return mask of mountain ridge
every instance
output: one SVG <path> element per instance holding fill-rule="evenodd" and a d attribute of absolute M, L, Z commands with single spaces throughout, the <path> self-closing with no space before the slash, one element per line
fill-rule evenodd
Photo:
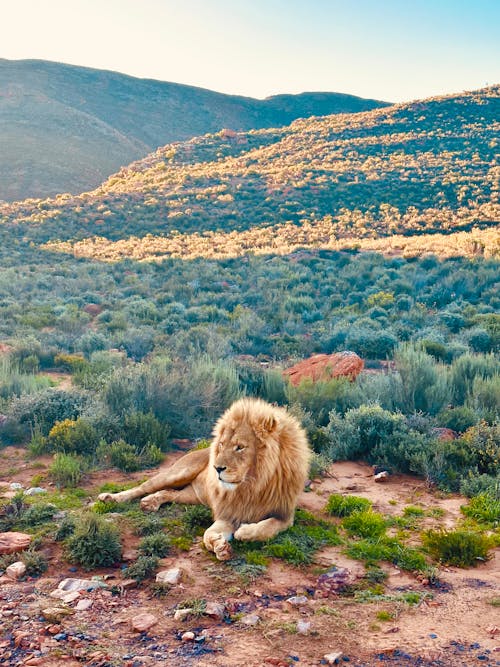
<path fill-rule="evenodd" d="M 123 166 L 144 156 L 159 146 L 226 128 L 238 130 L 286 125 L 301 115 L 313 115 L 373 108 L 389 103 L 337 93 L 317 92 L 294 95 L 280 94 L 260 100 L 249 97 L 229 95 L 194 86 L 134 77 L 121 73 L 41 60 L 12 60 L 0 59 L 0 118 L 3 128 L 0 144 L 0 199 L 12 201 L 29 197 L 44 197 L 66 192 L 78 193 L 96 187 L 108 176 Z"/>

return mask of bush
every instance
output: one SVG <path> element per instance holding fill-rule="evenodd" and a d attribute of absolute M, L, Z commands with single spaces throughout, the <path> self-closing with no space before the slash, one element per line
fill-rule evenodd
<path fill-rule="evenodd" d="M 299 404 L 303 410 L 309 412 L 316 426 L 327 426 L 329 414 L 332 410 L 342 411 L 344 404 L 344 400 L 350 392 L 351 384 L 347 378 L 337 378 L 327 381 L 321 381 L 315 382 L 310 378 L 306 378 L 299 383 L 298 387 L 288 383 L 286 390 L 287 398 L 290 404 Z"/>
<path fill-rule="evenodd" d="M 491 524 L 494 526 L 500 524 L 500 499 L 495 498 L 492 494 L 483 493 L 471 499 L 471 500 L 467 506 L 462 506 L 461 510 L 464 515 L 475 520 L 480 523 Z"/>
<path fill-rule="evenodd" d="M 383 516 L 370 510 L 368 511 L 357 511 L 352 513 L 343 519 L 342 524 L 348 533 L 364 538 L 377 538 L 384 534 L 386 529 L 386 522 Z"/>
<path fill-rule="evenodd" d="M 170 552 L 171 542 L 167 535 L 161 532 L 145 536 L 140 542 L 138 548 L 139 552 L 144 556 L 155 556 L 159 558 L 163 558 Z"/>
<path fill-rule="evenodd" d="M 371 507 L 371 502 L 365 498 L 354 496 L 345 496 L 338 494 L 331 494 L 324 510 L 332 516 L 343 517 L 347 517 L 351 515 L 355 512 L 367 512 Z"/>
<path fill-rule="evenodd" d="M 158 566 L 158 558 L 155 556 L 140 556 L 136 561 L 125 570 L 126 577 L 136 580 L 139 583 L 153 575 Z"/>
<path fill-rule="evenodd" d="M 447 408 L 441 411 L 437 416 L 437 422 L 439 426 L 449 428 L 459 433 L 462 433 L 478 422 L 478 418 L 475 412 L 471 409 L 465 406 L 453 408 Z"/>
<path fill-rule="evenodd" d="M 49 432 L 47 443 L 48 448 L 52 451 L 85 455 L 90 455 L 94 454 L 99 441 L 97 432 L 89 421 L 80 417 L 75 420 L 68 419 L 56 423 Z"/>
<path fill-rule="evenodd" d="M 421 349 L 409 344 L 405 344 L 399 347 L 395 355 L 396 367 L 401 377 L 402 400 L 401 407 L 406 414 L 419 411 L 435 414 L 446 404 L 450 402 L 450 392 L 447 368 L 436 363 L 433 357 L 427 354 Z"/>
<path fill-rule="evenodd" d="M 132 444 L 137 451 L 145 448 L 149 445 L 153 445 L 164 451 L 166 447 L 166 442 L 170 429 L 168 425 L 162 424 L 155 417 L 152 412 L 145 413 L 139 412 L 135 412 L 125 416 L 123 426 L 124 437 L 128 443 Z"/>
<path fill-rule="evenodd" d="M 66 541 L 68 557 L 70 561 L 81 565 L 87 569 L 110 566 L 119 560 L 121 556 L 121 547 L 118 529 L 103 517 L 92 512 L 88 512 L 77 520 L 73 534 Z"/>
<path fill-rule="evenodd" d="M 60 422 L 67 419 L 74 420 L 82 413 L 87 404 L 88 399 L 85 395 L 79 392 L 54 389 L 47 389 L 31 395 L 23 395 L 13 401 L 10 410 L 10 416 L 20 423 L 30 425 L 33 429 L 37 424 L 42 434 L 47 435 L 56 422 Z"/>
<path fill-rule="evenodd" d="M 52 518 L 57 511 L 57 507 L 55 505 L 48 503 L 41 503 L 29 506 L 23 512 L 19 523 L 23 526 L 30 527 L 53 521 Z"/>
<path fill-rule="evenodd" d="M 54 456 L 54 460 L 49 469 L 49 473 L 57 485 L 61 487 L 77 487 L 83 475 L 83 463 L 81 458 L 72 454 L 59 453 Z"/>
<path fill-rule="evenodd" d="M 500 475 L 500 422 L 490 425 L 482 421 L 470 428 L 462 435 L 459 441 L 470 453 L 472 460 L 472 465 L 476 465 L 479 474 Z"/>
<path fill-rule="evenodd" d="M 96 452 L 97 458 L 102 464 L 116 467 L 125 472 L 133 472 L 142 469 L 158 465 L 163 459 L 163 454 L 157 446 L 151 444 L 138 451 L 135 447 L 123 440 L 118 440 L 109 444 L 102 439 Z"/>
<path fill-rule="evenodd" d="M 500 364 L 493 354 L 485 355 L 481 355 L 465 354 L 454 360 L 451 369 L 451 385 L 453 402 L 458 405 L 462 405 L 472 393 L 473 385 L 476 378 L 486 379 L 499 374 L 500 370 Z"/>
<path fill-rule="evenodd" d="M 213 522 L 212 514 L 210 509 L 203 505 L 192 505 L 185 508 L 182 520 L 185 527 L 186 531 L 192 534 L 197 534 L 200 529 L 208 528 Z"/>
<path fill-rule="evenodd" d="M 491 539 L 482 534 L 461 529 L 450 531 L 442 529 L 443 530 L 430 530 L 425 533 L 423 537 L 423 543 L 433 557 L 443 563 L 449 565 L 461 567 L 477 566 L 479 562 L 483 562 L 489 559 L 488 551 L 493 547 Z"/>

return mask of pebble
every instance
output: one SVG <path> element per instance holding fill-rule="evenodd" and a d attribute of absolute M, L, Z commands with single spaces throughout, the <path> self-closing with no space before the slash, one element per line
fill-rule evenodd
<path fill-rule="evenodd" d="M 66 578 L 59 583 L 58 588 L 59 589 L 66 592 L 79 591 L 83 590 L 88 591 L 98 588 L 106 588 L 106 584 L 99 580 L 93 580 L 74 578 Z"/>
<path fill-rule="evenodd" d="M 65 617 L 74 613 L 72 609 L 59 607 L 50 607 L 42 610 L 41 612 L 44 618 L 51 623 L 57 623 L 61 621 Z"/>
<path fill-rule="evenodd" d="M 9 488 L 14 491 L 21 490 L 23 489 L 23 485 L 17 482 L 14 482 L 9 485 Z"/>
<path fill-rule="evenodd" d="M 333 653 L 325 654 L 323 657 L 324 660 L 326 660 L 327 664 L 332 665 L 337 664 L 343 655 L 342 652 L 331 652 Z"/>
<path fill-rule="evenodd" d="M 311 628 L 311 622 L 309 621 L 299 620 L 297 623 L 297 630 L 298 634 L 304 635 L 308 634 Z"/>
<path fill-rule="evenodd" d="M 75 608 L 78 611 L 84 611 L 88 609 L 92 606 L 93 602 L 92 600 L 88 599 L 80 599 Z"/>
<path fill-rule="evenodd" d="M 179 584 L 182 578 L 183 574 L 183 570 L 180 568 L 173 568 L 168 570 L 164 570 L 157 573 L 156 578 L 156 582 L 163 584 L 175 585 Z"/>
<path fill-rule="evenodd" d="M 175 611 L 174 616 L 174 620 L 179 621 L 183 621 L 187 618 L 192 614 L 193 610 L 192 608 L 182 608 L 184 609 L 179 609 Z"/>
<path fill-rule="evenodd" d="M 131 619 L 132 623 L 132 629 L 137 632 L 145 632 L 154 625 L 158 622 L 158 618 L 152 614 L 145 612 L 136 615 Z"/>
<path fill-rule="evenodd" d="M 260 622 L 261 618 L 256 614 L 249 614 L 242 616 L 239 622 L 244 625 L 249 626 L 254 626 L 258 624 Z"/>
<path fill-rule="evenodd" d="M 190 641 L 194 641 L 195 637 L 195 633 L 191 631 L 187 631 L 182 634 L 181 639 L 182 641 L 186 642 Z"/>
<path fill-rule="evenodd" d="M 30 487 L 26 492 L 25 490 L 25 495 L 30 496 L 47 493 L 47 491 L 41 487 Z"/>
<path fill-rule="evenodd" d="M 206 608 L 204 613 L 205 615 L 220 621 L 224 619 L 226 609 L 224 604 L 216 602 L 210 601 L 206 603 Z"/>
<path fill-rule="evenodd" d="M 374 475 L 374 481 L 378 483 L 382 483 L 387 481 L 389 477 L 389 473 L 387 471 L 383 471 L 379 473 Z"/>
<path fill-rule="evenodd" d="M 293 606 L 297 607 L 308 603 L 308 598 L 305 596 L 302 595 L 298 596 L 293 596 L 287 599 L 286 602 L 287 603 Z"/>
<path fill-rule="evenodd" d="M 60 589 L 56 589 L 49 594 L 53 598 L 59 599 L 68 604 L 74 601 L 80 597 L 80 593 L 77 591 L 64 591 Z"/>
<path fill-rule="evenodd" d="M 26 565 L 21 561 L 17 561 L 8 566 L 5 571 L 5 574 L 12 579 L 16 580 L 20 578 L 25 575 L 26 569 Z"/>
<path fill-rule="evenodd" d="M 53 636 L 54 640 L 58 641 L 62 641 L 67 639 L 68 636 L 67 633 L 58 633 Z"/>

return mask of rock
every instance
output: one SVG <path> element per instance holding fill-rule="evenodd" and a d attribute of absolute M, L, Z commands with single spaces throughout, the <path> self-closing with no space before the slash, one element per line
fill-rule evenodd
<path fill-rule="evenodd" d="M 54 598 L 59 599 L 68 604 L 74 601 L 80 597 L 80 593 L 77 591 L 64 591 L 59 589 L 55 589 L 57 590 L 52 591 L 49 595 Z"/>
<path fill-rule="evenodd" d="M 225 605 L 221 603 L 213 602 L 207 602 L 204 614 L 207 616 L 214 618 L 220 621 L 224 620 L 225 612 Z"/>
<path fill-rule="evenodd" d="M 23 489 L 23 485 L 17 482 L 14 482 L 9 485 L 10 490 L 14 491 L 18 491 Z"/>
<path fill-rule="evenodd" d="M 338 567 L 335 566 L 327 572 L 319 576 L 317 581 L 318 591 L 322 593 L 325 597 L 331 594 L 337 594 L 345 590 L 354 583 L 355 577 L 348 568 Z"/>
<path fill-rule="evenodd" d="M 332 665 L 337 664 L 340 660 L 342 657 L 342 652 L 332 652 L 334 653 L 325 654 L 323 657 L 324 660 L 326 660 L 327 664 Z"/>
<path fill-rule="evenodd" d="M 74 613 L 72 609 L 60 607 L 49 607 L 41 611 L 42 614 L 47 621 L 51 623 L 58 623 L 66 617 Z"/>
<path fill-rule="evenodd" d="M 174 620 L 179 621 L 183 621 L 187 618 L 193 613 L 193 609 L 191 608 L 185 608 L 181 609 L 177 609 L 174 614 Z"/>
<path fill-rule="evenodd" d="M 293 596 L 287 599 L 285 602 L 294 607 L 298 607 L 308 603 L 308 599 L 305 595 L 302 595 L 298 596 Z"/>
<path fill-rule="evenodd" d="M 132 623 L 132 629 L 137 632 L 146 632 L 154 625 L 158 622 L 158 618 L 152 614 L 144 612 L 138 614 L 131 619 Z"/>
<path fill-rule="evenodd" d="M 183 642 L 194 641 L 195 637 L 195 633 L 191 631 L 187 631 L 182 634 L 181 639 Z"/>
<path fill-rule="evenodd" d="M 346 377 L 353 381 L 363 369 L 364 365 L 363 361 L 355 352 L 345 351 L 339 353 L 329 354 L 318 354 L 302 361 L 290 368 L 283 371 L 283 377 L 288 377 L 291 383 L 296 386 L 305 378 L 311 378 L 313 382 L 320 381 L 327 381 L 333 378 L 340 377 Z"/>
<path fill-rule="evenodd" d="M 66 578 L 59 583 L 58 588 L 63 591 L 79 591 L 83 590 L 88 591 L 98 588 L 106 588 L 106 584 L 99 580 L 93 580 L 73 578 Z"/>
<path fill-rule="evenodd" d="M 26 492 L 25 490 L 25 495 L 30 496 L 47 493 L 47 491 L 41 487 L 30 487 Z"/>
<path fill-rule="evenodd" d="M 5 574 L 12 579 L 16 580 L 20 578 L 25 575 L 26 569 L 26 565 L 21 561 L 17 561 L 8 566 L 5 571 Z"/>
<path fill-rule="evenodd" d="M 31 657 L 22 664 L 28 667 L 35 667 L 41 665 L 43 665 L 45 661 L 46 663 L 46 658 L 44 657 Z"/>
<path fill-rule="evenodd" d="M 133 579 L 124 579 L 120 581 L 119 581 L 117 585 L 123 590 L 126 590 L 137 587 L 137 580 Z"/>
<path fill-rule="evenodd" d="M 93 602 L 92 600 L 86 598 L 79 600 L 79 601 L 75 607 L 76 611 L 85 611 L 89 609 L 92 606 Z"/>
<path fill-rule="evenodd" d="M 387 471 L 383 471 L 374 475 L 374 481 L 378 483 L 382 483 L 387 481 L 389 477 L 389 473 Z"/>
<path fill-rule="evenodd" d="M 261 618 L 256 614 L 247 614 L 240 618 L 239 622 L 244 625 L 249 627 L 257 625 L 260 622 Z"/>
<path fill-rule="evenodd" d="M 311 621 L 299 620 L 297 623 L 297 630 L 298 634 L 304 635 L 308 634 L 311 628 Z"/>
<path fill-rule="evenodd" d="M 488 634 L 489 634 L 493 637 L 497 636 L 495 635 L 500 635 L 500 628 L 497 626 L 490 626 L 487 630 Z"/>
<path fill-rule="evenodd" d="M 0 555 L 14 553 L 25 550 L 31 542 L 32 536 L 28 534 L 17 532 L 6 532 L 4 533 L 0 533 Z"/>
<path fill-rule="evenodd" d="M 175 585 L 179 584 L 182 578 L 183 574 L 183 570 L 180 568 L 173 568 L 168 570 L 164 570 L 157 573 L 156 578 L 156 582 L 162 584 Z"/>
<path fill-rule="evenodd" d="M 448 441 L 452 441 L 458 438 L 459 434 L 455 431 L 449 428 L 443 427 L 436 427 L 432 429 L 432 433 L 438 440 L 446 442 Z"/>
<path fill-rule="evenodd" d="M 128 550 L 123 552 L 121 560 L 124 562 L 129 562 L 137 560 L 138 556 L 138 550 L 134 549 L 133 549 Z"/>
<path fill-rule="evenodd" d="M 63 633 L 65 632 L 56 634 L 53 636 L 54 640 L 58 641 L 62 641 L 66 640 L 68 636 L 67 633 Z"/>

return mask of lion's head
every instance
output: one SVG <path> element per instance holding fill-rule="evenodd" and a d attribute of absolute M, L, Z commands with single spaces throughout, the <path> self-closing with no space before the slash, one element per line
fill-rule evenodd
<path fill-rule="evenodd" d="M 219 419 L 214 429 L 209 465 L 209 474 L 213 485 L 245 501 L 251 502 L 258 506 L 264 496 L 274 505 L 279 505 L 278 496 L 287 504 L 286 497 L 293 497 L 293 504 L 304 483 L 308 472 L 309 450 L 305 433 L 295 418 L 284 410 L 259 399 L 243 398 L 234 403 Z"/>

